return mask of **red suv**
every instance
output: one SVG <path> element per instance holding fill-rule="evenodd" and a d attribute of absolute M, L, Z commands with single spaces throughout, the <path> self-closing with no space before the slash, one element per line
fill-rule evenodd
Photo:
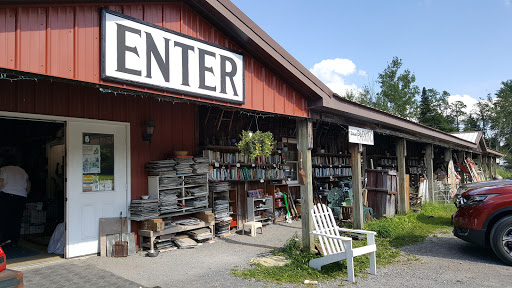
<path fill-rule="evenodd" d="M 507 264 L 512 265 L 512 180 L 508 179 L 506 180 L 500 180 L 474 183 L 465 185 L 460 188 L 455 199 L 455 204 L 458 209 L 452 216 L 454 228 L 453 232 L 455 236 L 463 240 L 483 246 L 490 245 L 497 256 Z"/>

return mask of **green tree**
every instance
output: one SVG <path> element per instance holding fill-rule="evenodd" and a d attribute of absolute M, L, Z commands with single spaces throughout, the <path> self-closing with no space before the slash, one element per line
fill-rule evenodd
<path fill-rule="evenodd" d="M 378 108 L 402 117 L 410 119 L 414 119 L 417 117 L 418 111 L 416 98 L 420 93 L 418 85 L 413 85 L 416 79 L 414 74 L 409 69 L 405 69 L 400 75 L 399 72 L 402 66 L 402 60 L 395 56 L 383 72 L 379 74 L 377 82 L 380 84 L 380 89 L 374 102 L 374 107 Z"/>
<path fill-rule="evenodd" d="M 512 80 L 502 81 L 502 85 L 495 95 L 494 105 L 495 110 L 494 117 L 492 120 L 491 126 L 495 132 L 496 144 L 499 147 L 502 142 L 503 144 L 500 150 L 508 155 L 504 156 L 508 163 L 512 163 L 512 154 L 511 156 L 512 148 Z"/>
<path fill-rule="evenodd" d="M 456 131 L 460 131 L 460 125 L 462 120 L 466 115 L 467 113 L 463 110 L 467 108 L 467 106 L 464 102 L 460 101 L 454 101 L 450 106 L 451 115 L 455 121 L 456 129 Z"/>
<path fill-rule="evenodd" d="M 418 121 L 420 123 L 439 130 L 446 132 L 452 132 L 456 131 L 453 119 L 450 114 L 448 99 L 449 93 L 445 91 L 441 93 L 434 89 L 429 89 L 423 88 L 422 93 L 420 100 Z"/>
<path fill-rule="evenodd" d="M 433 127 L 432 126 L 432 121 L 434 114 L 434 110 L 432 100 L 427 93 L 427 91 L 425 87 L 423 87 L 420 99 L 419 110 L 418 122 L 425 125 Z"/>
<path fill-rule="evenodd" d="M 479 125 L 478 119 L 471 114 L 470 113 L 466 119 L 465 119 L 464 123 L 464 127 L 463 131 L 480 131 L 482 130 L 480 126 Z"/>

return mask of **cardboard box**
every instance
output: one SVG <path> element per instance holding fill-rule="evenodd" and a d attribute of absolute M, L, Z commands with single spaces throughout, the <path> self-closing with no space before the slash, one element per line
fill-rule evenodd
<path fill-rule="evenodd" d="M 205 222 L 211 222 L 215 221 L 215 217 L 213 212 L 210 210 L 206 210 L 208 211 L 198 212 L 193 215 L 193 217 L 194 217 L 201 220 Z"/>
<path fill-rule="evenodd" d="M 149 220 L 142 222 L 141 227 L 140 229 L 145 230 L 150 230 L 155 232 L 159 232 L 165 229 L 165 224 L 162 220 L 163 219 L 158 219 L 161 221 L 157 222 L 153 222 L 155 221 L 153 220 Z M 156 219 L 155 220 L 159 220 L 157 219 Z"/>

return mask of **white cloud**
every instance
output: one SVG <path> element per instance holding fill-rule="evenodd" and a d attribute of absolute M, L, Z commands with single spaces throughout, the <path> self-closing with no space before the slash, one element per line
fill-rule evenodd
<path fill-rule="evenodd" d="M 360 91 L 356 84 L 352 84 L 346 83 L 346 78 L 351 75 L 356 74 L 357 69 L 355 64 L 351 60 L 347 59 L 335 58 L 337 59 L 327 59 L 315 64 L 310 70 L 310 71 L 322 81 L 331 89 L 336 93 L 340 95 L 344 95 L 346 91 L 351 90 L 356 91 Z M 367 77 L 366 71 L 358 70 L 357 74 L 358 76 Z"/>
<path fill-rule="evenodd" d="M 464 95 L 460 95 L 456 94 L 458 95 L 450 95 L 448 98 L 448 102 L 451 104 L 457 101 L 461 101 L 466 104 L 467 108 L 464 110 L 466 113 L 470 113 L 473 109 L 477 107 L 474 105 L 480 101 L 474 98 L 469 95 L 465 94 Z"/>

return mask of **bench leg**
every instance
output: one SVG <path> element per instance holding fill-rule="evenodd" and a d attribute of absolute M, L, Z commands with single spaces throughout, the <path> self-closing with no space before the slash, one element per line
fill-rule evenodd
<path fill-rule="evenodd" d="M 345 260 L 347 260 L 347 265 L 348 281 L 351 282 L 355 282 L 355 278 L 354 267 L 353 257 L 349 257 Z"/>
<path fill-rule="evenodd" d="M 369 252 L 370 260 L 370 274 L 375 275 L 376 275 L 376 252 L 371 252 L 370 254 Z"/>

